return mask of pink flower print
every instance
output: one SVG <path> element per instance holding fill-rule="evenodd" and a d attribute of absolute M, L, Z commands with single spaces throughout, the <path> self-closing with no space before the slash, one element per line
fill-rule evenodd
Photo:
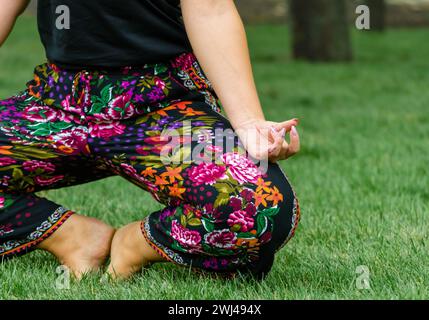
<path fill-rule="evenodd" d="M 49 186 L 54 184 L 59 181 L 61 181 L 64 177 L 63 175 L 60 175 L 48 178 L 47 178 L 39 176 L 35 177 L 35 183 L 41 186 Z"/>
<path fill-rule="evenodd" d="M 186 247 L 194 248 L 199 247 L 199 246 L 201 242 L 201 238 L 200 234 L 196 231 L 193 231 L 185 228 L 179 223 L 175 220 L 172 222 L 171 235 L 172 237 L 182 245 Z"/>
<path fill-rule="evenodd" d="M 206 243 L 214 247 L 218 248 L 227 249 L 233 249 L 237 240 L 236 234 L 227 229 L 223 229 L 225 230 L 217 230 L 212 232 L 205 235 L 204 240 Z"/>
<path fill-rule="evenodd" d="M 239 228 L 240 229 L 236 231 L 246 232 L 252 229 L 254 225 L 254 219 L 248 215 L 245 211 L 241 210 L 240 210 L 233 212 L 229 217 L 227 221 L 228 225 L 235 228 Z"/>
<path fill-rule="evenodd" d="M 127 89 L 130 85 L 130 82 L 128 81 L 123 81 L 121 85 L 121 86 L 123 89 Z"/>
<path fill-rule="evenodd" d="M 132 95 L 131 93 L 126 93 L 120 96 L 119 96 L 114 99 L 109 103 L 109 107 L 107 111 L 108 116 L 113 120 L 127 119 L 130 118 L 135 115 L 135 108 L 131 101 Z"/>
<path fill-rule="evenodd" d="M 14 230 L 12 228 L 12 224 L 8 223 L 10 224 L 4 225 L 0 225 L 0 236 L 3 236 L 13 232 Z"/>
<path fill-rule="evenodd" d="M 223 179 L 226 177 L 225 173 L 227 168 L 211 163 L 204 162 L 196 166 L 192 167 L 188 170 L 188 174 L 191 181 L 195 183 L 196 186 L 207 184 L 211 185 L 215 183 L 219 180 Z"/>
<path fill-rule="evenodd" d="M 257 211 L 255 205 L 252 203 L 248 203 L 245 209 L 245 213 L 246 212 L 248 216 L 255 216 L 255 215 Z"/>
<path fill-rule="evenodd" d="M 15 160 L 11 158 L 6 157 L 2 157 L 1 159 L 0 157 L 0 165 L 1 167 L 8 166 L 12 164 L 16 163 L 16 160 Z"/>
<path fill-rule="evenodd" d="M 242 209 L 242 199 L 235 197 L 231 197 L 229 201 L 229 205 L 233 208 L 234 211 L 237 211 Z"/>
<path fill-rule="evenodd" d="M 222 156 L 223 161 L 227 166 L 229 171 L 234 179 L 241 184 L 246 183 L 256 183 L 258 179 L 262 176 L 256 165 L 249 159 L 237 153 L 227 153 Z"/>
<path fill-rule="evenodd" d="M 192 67 L 196 59 L 194 55 L 190 53 L 186 53 L 188 54 L 184 54 L 176 58 L 172 64 L 173 68 L 179 68 L 182 70 L 186 70 Z"/>
<path fill-rule="evenodd" d="M 40 161 L 36 160 L 27 160 L 29 161 L 25 161 L 22 166 L 25 171 L 32 172 L 37 171 L 35 170 L 40 169 L 45 173 L 53 173 L 55 170 L 55 165 L 49 162 Z"/>
<path fill-rule="evenodd" d="M 73 106 L 72 102 L 72 98 L 71 95 L 67 95 L 65 99 L 61 101 L 61 105 L 65 111 L 71 112 L 74 113 L 81 115 L 83 115 L 83 111 L 82 108 L 74 106 Z"/>
<path fill-rule="evenodd" d="M 89 134 L 93 137 L 107 139 L 113 136 L 119 135 L 123 133 L 124 133 L 126 126 L 120 123 L 115 121 L 116 122 L 104 123 L 91 123 L 89 126 Z"/>
<path fill-rule="evenodd" d="M 161 79 L 157 77 L 153 80 L 155 80 L 155 85 L 162 90 L 164 90 L 166 87 L 166 83 Z"/>
<path fill-rule="evenodd" d="M 54 109 L 47 106 L 43 106 L 31 105 L 27 107 L 26 107 L 22 114 L 23 118 L 29 121 L 33 122 L 37 122 L 41 123 L 50 122 L 56 121 L 59 115 L 58 111 Z"/>
<path fill-rule="evenodd" d="M 73 149 L 78 150 L 82 149 L 87 143 L 87 133 L 85 128 L 81 127 L 77 127 L 77 128 L 62 132 L 52 136 L 52 139 L 60 144 Z"/>
<path fill-rule="evenodd" d="M 245 188 L 240 192 L 240 196 L 247 201 L 247 202 L 252 201 L 252 200 L 254 196 L 254 191 L 250 189 L 246 188 Z"/>

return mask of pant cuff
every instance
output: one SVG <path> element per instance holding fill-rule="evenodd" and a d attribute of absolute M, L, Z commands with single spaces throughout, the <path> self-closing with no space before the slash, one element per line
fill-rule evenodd
<path fill-rule="evenodd" d="M 64 224 L 64 222 L 74 214 L 74 212 L 63 207 L 58 207 L 46 220 L 41 223 L 39 227 L 24 239 L 20 240 L 10 240 L 0 244 L 0 262 L 14 257 L 23 255 L 32 251 L 36 249 L 36 246 L 49 237 L 60 227 Z"/>

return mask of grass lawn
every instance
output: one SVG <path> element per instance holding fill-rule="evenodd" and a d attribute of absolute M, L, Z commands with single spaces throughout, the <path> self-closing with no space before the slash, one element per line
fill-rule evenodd
<path fill-rule="evenodd" d="M 69 290 L 55 289 L 57 262 L 48 254 L 36 252 L 0 265 L 0 299 L 281 299 L 370 299 L 429 298 L 428 188 L 429 154 L 429 59 L 428 30 L 392 30 L 384 34 L 354 33 L 356 60 L 353 64 L 322 65 L 290 61 L 287 31 L 283 26 L 254 26 L 248 28 L 256 77 L 267 117 L 274 120 L 300 117 L 303 149 L 299 156 L 281 164 L 295 185 L 302 207 L 302 220 L 296 236 L 278 255 L 272 272 L 266 281 L 259 283 L 245 283 L 239 280 L 217 280 L 192 274 L 187 269 L 169 265 L 156 266 L 131 281 L 116 284 L 100 283 L 100 276 L 91 276 L 78 283 L 72 283 Z M 117 177 L 94 183 L 48 192 L 50 198 L 80 212 L 100 218 L 117 227 L 143 217 L 161 206 L 142 191 Z M 0 52 L 0 97 L 5 98 L 24 88 L 25 82 L 31 78 L 34 65 L 43 62 L 43 51 L 38 39 L 33 18 L 23 17 L 19 22 L 12 36 Z M 370 272 L 370 289 L 362 290 L 356 287 L 357 266 L 366 265 Z"/>

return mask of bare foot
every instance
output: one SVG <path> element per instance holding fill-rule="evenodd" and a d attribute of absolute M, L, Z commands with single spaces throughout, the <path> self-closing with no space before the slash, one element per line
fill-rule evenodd
<path fill-rule="evenodd" d="M 143 235 L 140 226 L 142 222 L 134 222 L 119 229 L 116 232 L 113 239 L 111 249 L 111 262 L 108 268 L 108 272 L 113 279 L 124 279 L 128 278 L 135 273 L 140 271 L 144 267 L 154 262 L 161 262 L 166 260 L 156 252 L 147 242 Z"/>
<path fill-rule="evenodd" d="M 105 261 L 109 254 L 112 239 L 115 231 L 113 228 L 99 220 L 81 215 L 74 214 L 53 234 L 39 245 L 38 248 L 49 252 L 56 256 L 61 263 L 71 269 L 75 276 L 79 279 L 87 272 L 97 271 Z"/>

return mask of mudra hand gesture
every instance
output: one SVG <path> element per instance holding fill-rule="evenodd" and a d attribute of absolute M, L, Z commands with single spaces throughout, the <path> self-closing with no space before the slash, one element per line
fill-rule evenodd
<path fill-rule="evenodd" d="M 258 160 L 263 160 L 267 159 L 271 162 L 276 162 L 280 160 L 284 160 L 298 153 L 300 149 L 300 138 L 296 127 L 299 122 L 297 118 L 283 122 L 276 122 L 261 120 L 255 120 L 244 124 L 236 128 L 236 132 L 247 151 L 251 156 Z M 287 132 L 291 138 L 289 143 L 285 140 Z"/>

